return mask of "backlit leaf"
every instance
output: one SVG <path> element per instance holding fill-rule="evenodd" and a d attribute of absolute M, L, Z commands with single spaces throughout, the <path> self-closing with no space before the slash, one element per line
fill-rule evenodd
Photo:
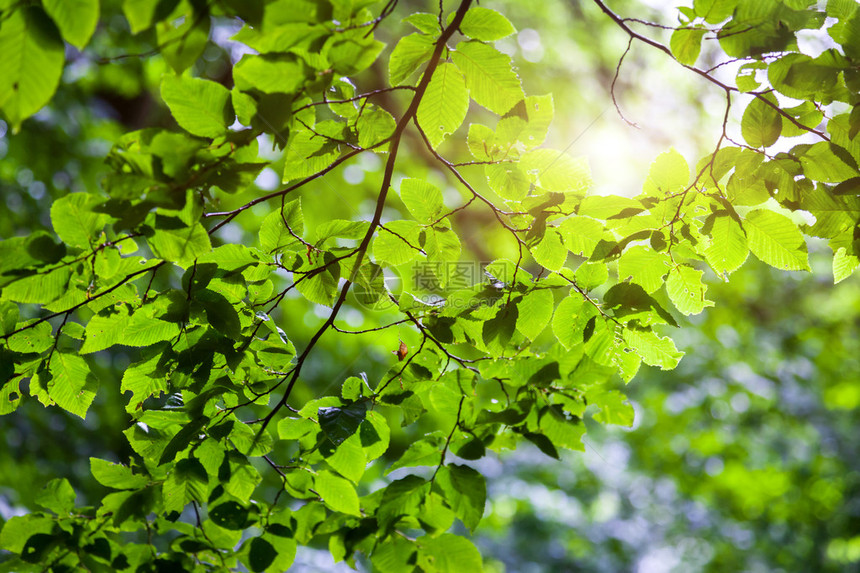
<path fill-rule="evenodd" d="M 0 111 L 16 130 L 21 122 L 39 110 L 50 100 L 57 88 L 63 70 L 64 56 L 64 47 L 57 28 L 40 7 L 34 5 L 5 10 L 0 28 L 0 52 L 3 56 L 0 60 Z"/>
<path fill-rule="evenodd" d="M 434 147 L 438 146 L 446 137 L 458 129 L 465 119 L 469 104 L 469 95 L 463 75 L 453 64 L 442 63 L 437 67 L 428 85 L 417 111 L 417 119 L 428 139 Z"/>
<path fill-rule="evenodd" d="M 525 97 L 519 79 L 511 66 L 510 58 L 489 45 L 475 42 L 460 42 L 455 51 L 451 53 L 451 57 L 464 76 L 472 98 L 480 105 L 499 115 L 504 114 Z"/>
<path fill-rule="evenodd" d="M 810 270 L 806 244 L 797 226 L 785 216 L 768 210 L 757 210 L 748 214 L 744 222 L 750 250 L 762 261 L 774 267 L 785 270 Z"/>
<path fill-rule="evenodd" d="M 233 122 L 234 116 L 229 90 L 214 81 L 170 75 L 166 75 L 161 82 L 161 95 L 179 125 L 191 134 L 204 137 L 214 138 L 224 134 Z"/>

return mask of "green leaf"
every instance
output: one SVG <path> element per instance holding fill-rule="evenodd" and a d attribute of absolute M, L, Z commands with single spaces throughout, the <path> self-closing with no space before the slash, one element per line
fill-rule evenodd
<path fill-rule="evenodd" d="M 37 325 L 22 331 L 9 338 L 6 343 L 10 351 L 22 353 L 42 353 L 53 345 L 52 326 L 47 322 L 42 322 Z M 28 325 L 33 323 L 32 319 L 18 325 L 19 327 Z"/>
<path fill-rule="evenodd" d="M 333 305 L 338 293 L 337 289 L 340 278 L 340 267 L 337 263 L 333 254 L 329 252 L 324 252 L 323 261 L 318 265 L 325 269 L 316 273 L 312 276 L 299 277 L 296 288 L 303 296 L 312 302 L 328 306 Z"/>
<path fill-rule="evenodd" d="M 832 265 L 835 285 L 852 275 L 860 263 L 860 257 L 847 254 L 845 247 L 838 249 L 834 255 Z"/>
<path fill-rule="evenodd" d="M 365 452 L 362 446 L 360 437 L 358 433 L 354 433 L 335 447 L 333 451 L 329 449 L 328 445 L 324 445 L 321 449 L 327 463 L 340 474 L 353 482 L 357 484 L 364 473 L 368 462 Z"/>
<path fill-rule="evenodd" d="M 292 517 L 289 512 L 282 512 L 279 516 L 276 512 L 269 517 L 269 529 L 262 537 L 271 544 L 277 553 L 277 557 L 273 561 L 267 570 L 275 573 L 286 571 L 290 568 L 295 559 L 297 547 L 297 542 L 291 530 L 293 525 Z M 283 535 L 284 532 L 290 535 Z"/>
<path fill-rule="evenodd" d="M 262 249 L 267 253 L 273 253 L 285 250 L 293 250 L 293 248 L 301 248 L 301 242 L 295 237 L 300 237 L 304 230 L 304 219 L 300 199 L 285 203 L 283 207 L 276 210 L 267 215 L 260 226 L 259 238 Z"/>
<path fill-rule="evenodd" d="M 789 219 L 783 215 L 767 210 L 757 210 L 749 213 L 744 221 L 750 250 L 762 261 L 776 268 L 787 270 L 811 270 L 809 266 L 806 244 L 797 226 Z"/>
<path fill-rule="evenodd" d="M 204 425 L 208 422 L 208 418 L 202 416 L 198 416 L 189 422 L 185 423 L 181 428 L 170 440 L 165 446 L 158 460 L 158 465 L 162 465 L 173 461 L 178 454 L 188 448 L 191 444 L 199 441 L 200 432 Z"/>
<path fill-rule="evenodd" d="M 396 128 L 396 122 L 390 113 L 378 107 L 372 106 L 366 106 L 363 112 L 356 122 L 356 129 L 358 132 L 358 137 L 359 145 L 364 148 L 370 148 L 385 140 L 392 136 Z"/>
<path fill-rule="evenodd" d="M 422 179 L 408 178 L 402 180 L 400 187 L 400 198 L 415 218 L 422 223 L 433 223 L 443 214 L 444 206 L 442 195 L 438 187 Z"/>
<path fill-rule="evenodd" d="M 449 530 L 453 524 L 455 517 L 454 511 L 448 506 L 442 496 L 435 492 L 431 491 L 420 504 L 417 518 L 422 528 L 431 533 L 443 532 Z"/>
<path fill-rule="evenodd" d="M 545 191 L 554 191 L 567 192 L 582 195 L 592 186 L 591 172 L 587 162 L 584 158 L 572 158 L 565 153 L 550 149 L 536 149 L 522 156 L 519 167 L 529 178 L 533 182 Z"/>
<path fill-rule="evenodd" d="M 164 374 L 158 372 L 158 364 L 160 355 L 157 354 L 151 358 L 132 364 L 123 374 L 120 392 L 131 391 L 133 395 L 127 407 L 128 411 L 133 412 L 141 408 L 144 401 L 151 396 L 167 391 L 167 382 Z"/>
<path fill-rule="evenodd" d="M 51 219 L 54 230 L 63 242 L 70 246 L 87 248 L 96 241 L 105 224 L 109 220 L 106 215 L 94 212 L 93 208 L 103 202 L 104 198 L 85 193 L 72 193 L 55 201 L 51 207 Z"/>
<path fill-rule="evenodd" d="M 560 226 L 560 230 L 566 247 L 573 253 L 579 255 L 588 257 L 593 253 L 595 246 L 602 240 L 604 229 L 604 225 L 598 221 L 589 217 L 581 216 L 573 216 L 563 221 Z"/>
<path fill-rule="evenodd" d="M 516 105 L 509 114 L 500 120 L 497 126 L 497 132 L 500 141 L 518 141 L 527 149 L 531 149 L 541 144 L 545 141 L 549 128 L 554 116 L 554 102 L 551 94 L 540 96 L 529 96 L 520 104 Z"/>
<path fill-rule="evenodd" d="M 845 149 L 828 142 L 818 142 L 808 147 L 799 157 L 806 177 L 813 180 L 828 183 L 840 183 L 858 176 L 858 168 L 856 162 Z"/>
<path fill-rule="evenodd" d="M 741 125 L 742 136 L 751 147 L 768 147 L 774 144 L 779 137 L 782 129 L 782 118 L 776 110 L 762 100 L 766 99 L 779 107 L 773 95 L 768 94 L 756 98 L 744 109 Z"/>
<path fill-rule="evenodd" d="M 356 516 L 361 516 L 360 506 L 358 497 L 354 487 L 349 481 L 325 470 L 317 472 L 314 481 L 314 488 L 327 506 L 332 510 Z"/>
<path fill-rule="evenodd" d="M 705 307 L 715 306 L 713 302 L 705 298 L 706 287 L 702 282 L 703 272 L 686 265 L 681 265 L 671 269 L 666 282 L 666 287 L 670 300 L 682 314 L 688 315 L 701 313 Z"/>
<path fill-rule="evenodd" d="M 244 529 L 248 520 L 248 509 L 235 501 L 227 501 L 216 506 L 210 509 L 209 514 L 210 519 L 217 525 L 225 529 L 238 531 Z"/>
<path fill-rule="evenodd" d="M 736 84 L 739 90 L 744 93 L 757 90 L 761 84 L 757 78 L 757 70 L 767 70 L 767 63 L 760 61 L 754 61 L 743 65 L 738 68 L 736 79 Z"/>
<path fill-rule="evenodd" d="M 95 31 L 99 16 L 99 0 L 43 0 L 44 9 L 56 24 L 65 40 L 82 51 Z"/>
<path fill-rule="evenodd" d="M 451 54 L 451 58 L 463 74 L 471 96 L 478 104 L 499 115 L 503 115 L 525 97 L 522 90 L 519 79 L 512 68 L 510 58 L 489 45 L 475 42 L 461 42 Z"/>
<path fill-rule="evenodd" d="M 257 91 L 269 94 L 280 93 L 290 94 L 297 92 L 305 81 L 305 65 L 298 57 L 291 54 L 282 54 L 260 55 L 244 54 L 233 68 L 233 79 L 236 83 L 236 87 L 243 91 Z"/>
<path fill-rule="evenodd" d="M 623 337 L 625 341 L 642 359 L 646 364 L 659 367 L 663 370 L 670 370 L 675 368 L 684 354 L 676 348 L 674 343 L 669 337 L 661 337 L 652 331 L 626 327 L 623 331 Z"/>
<path fill-rule="evenodd" d="M 554 298 L 551 290 L 543 289 L 536 289 L 526 294 L 518 304 L 517 302 L 518 310 L 517 323 L 516 328 L 526 337 L 533 341 L 538 337 L 550 321 L 553 314 Z"/>
<path fill-rule="evenodd" d="M 223 425 L 229 430 L 229 440 L 238 452 L 249 457 L 261 457 L 271 452 L 274 441 L 270 432 L 232 421 Z M 179 440 L 180 447 L 184 447 L 181 442 L 190 443 L 196 442 L 200 432 L 198 424 L 207 422 L 207 418 L 196 418 L 189 426 L 197 426 L 197 430 L 187 433 L 192 439 Z M 195 455 L 200 450 L 196 448 Z"/>
<path fill-rule="evenodd" d="M 375 571 L 382 573 L 399 573 L 403 571 L 407 571 L 414 566 L 415 561 L 416 545 L 411 541 L 398 536 L 388 536 L 385 541 L 380 541 L 375 547 L 371 556 L 371 560 Z"/>
<path fill-rule="evenodd" d="M 301 438 L 316 430 L 318 424 L 307 418 L 290 418 L 288 417 L 281 420 L 278 424 L 278 435 L 281 440 L 293 440 Z"/>
<path fill-rule="evenodd" d="M 318 419 L 320 426 L 325 434 L 334 445 L 338 446 L 357 431 L 360 424 L 366 419 L 367 409 L 364 403 L 340 407 L 333 407 L 319 408 L 318 413 Z"/>
<path fill-rule="evenodd" d="M 363 238 L 367 231 L 369 223 L 365 221 L 353 221 L 335 219 L 324 222 L 316 227 L 316 246 L 321 245 L 323 241 L 333 237 L 343 238 L 357 240 Z"/>
<path fill-rule="evenodd" d="M 578 418 L 568 418 L 568 415 L 559 407 L 555 405 L 542 409 L 540 417 L 540 430 L 550 441 L 559 446 L 576 451 L 584 451 L 584 446 L 582 439 L 585 433 L 585 427 Z"/>
<path fill-rule="evenodd" d="M 132 34 L 136 34 L 151 27 L 155 21 L 160 20 L 168 16 L 173 10 L 180 0 L 160 0 L 156 2 L 152 0 L 124 0 L 122 8 L 125 16 L 129 23 Z"/>
<path fill-rule="evenodd" d="M 368 461 L 373 460 L 378 458 L 388 451 L 390 440 L 390 429 L 384 416 L 378 412 L 368 411 L 365 422 L 359 427 L 359 437 L 367 459 Z"/>
<path fill-rule="evenodd" d="M 37 534 L 47 534 L 52 531 L 56 522 L 55 518 L 42 514 L 32 513 L 30 514 L 13 516 L 4 523 L 2 530 L 0 530 L 0 547 L 8 551 L 15 553 L 22 553 L 27 542 L 30 537 Z"/>
<path fill-rule="evenodd" d="M 715 217 L 709 233 L 710 239 L 704 253 L 708 263 L 718 275 L 729 274 L 738 269 L 747 259 L 749 252 L 746 235 L 738 222 L 733 218 L 727 215 Z"/>
<path fill-rule="evenodd" d="M 440 464 L 442 459 L 442 455 L 441 450 L 443 446 L 443 440 L 437 433 L 412 442 L 405 451 L 386 471 L 386 475 L 398 469 L 406 467 L 431 466 L 436 466 Z"/>
<path fill-rule="evenodd" d="M 360 28 L 353 28 L 331 35 L 325 45 L 324 52 L 331 63 L 331 69 L 336 73 L 343 75 L 351 76 L 368 68 L 376 61 L 378 55 L 386 45 L 375 39 L 373 34 L 368 34 Z"/>
<path fill-rule="evenodd" d="M 433 36 L 438 36 L 441 32 L 440 23 L 437 15 L 423 12 L 411 14 L 403 19 L 402 21 L 410 24 L 423 33 Z"/>
<path fill-rule="evenodd" d="M 468 539 L 452 534 L 446 533 L 436 537 L 423 536 L 417 539 L 416 543 L 420 549 L 418 560 L 421 570 L 427 573 L 459 573 L 467 571 L 481 572 L 483 568 L 481 556 L 477 548 Z"/>
<path fill-rule="evenodd" d="M 659 155 L 650 166 L 648 177 L 643 186 L 643 191 L 646 195 L 661 197 L 681 191 L 687 186 L 690 178 L 690 170 L 685 158 L 674 148 Z"/>
<path fill-rule="evenodd" d="M 93 316 L 86 325 L 86 336 L 83 344 L 79 352 L 82 354 L 87 354 L 103 350 L 112 346 L 123 342 L 122 338 L 125 330 L 131 318 L 127 313 L 114 311 L 112 314 L 101 314 Z"/>
<path fill-rule="evenodd" d="M 635 319 L 644 324 L 650 324 L 656 322 L 661 322 L 678 327 L 677 321 L 653 297 L 646 293 L 642 287 L 636 284 L 624 283 L 618 283 L 610 288 L 604 296 L 604 305 L 615 312 L 616 317 L 627 317 L 631 320 Z"/>
<path fill-rule="evenodd" d="M 248 561 L 251 571 L 258 572 L 264 572 L 275 560 L 278 556 L 278 552 L 270 542 L 262 537 L 255 537 L 250 542 L 250 546 L 248 556 Z"/>
<path fill-rule="evenodd" d="M 536 262 L 545 268 L 552 271 L 558 272 L 564 265 L 567 258 L 568 252 L 562 241 L 560 233 L 554 228 L 549 228 L 545 233 L 542 240 L 534 247 L 531 250 Z"/>
<path fill-rule="evenodd" d="M 415 475 L 408 475 L 403 478 L 390 483 L 383 491 L 382 501 L 377 511 L 377 518 L 382 530 L 387 530 L 401 519 L 408 519 L 419 512 L 419 508 L 429 492 L 431 486 L 425 479 Z"/>
<path fill-rule="evenodd" d="M 670 263 L 669 256 L 665 253 L 655 251 L 649 246 L 637 245 L 627 249 L 618 260 L 618 278 L 623 281 L 629 279 L 633 282 L 640 285 L 647 293 L 652 293 L 663 285 L 665 276 L 669 269 Z"/>
<path fill-rule="evenodd" d="M 203 137 L 214 138 L 225 134 L 235 118 L 229 90 L 214 81 L 165 74 L 161 84 L 161 95 L 179 125 L 191 134 Z"/>
<path fill-rule="evenodd" d="M 5 349 L 0 349 L 0 416 L 6 415 L 15 411 L 20 404 L 22 395 L 20 387 L 20 380 L 11 379 L 15 372 L 15 366 L 12 361 L 14 355 L 9 351 Z"/>
<path fill-rule="evenodd" d="M 200 12 L 194 9 L 191 13 L 181 14 L 182 18 L 168 18 L 157 23 L 156 28 L 158 45 L 162 46 L 161 54 L 174 71 L 179 74 L 193 65 L 203 52 L 208 42 L 211 22 L 208 10 Z"/>
<path fill-rule="evenodd" d="M 434 47 L 433 38 L 420 34 L 411 34 L 400 39 L 391 54 L 389 61 L 389 79 L 392 86 L 402 85 L 421 65 L 429 59 L 432 54 Z"/>
<path fill-rule="evenodd" d="M 549 457 L 560 461 L 560 456 L 557 449 L 553 443 L 548 437 L 540 433 L 528 432 L 524 432 L 523 437 L 536 446 L 543 453 Z"/>
<path fill-rule="evenodd" d="M 196 259 L 210 252 L 212 248 L 208 233 L 201 224 L 197 223 L 192 226 L 175 229 L 158 228 L 151 237 L 146 238 L 148 243 L 156 257 L 172 262 L 184 267 L 188 265 Z"/>
<path fill-rule="evenodd" d="M 73 354 L 55 352 L 51 359 L 50 366 L 51 378 L 47 384 L 49 396 L 57 405 L 71 413 L 85 419 L 88 409 L 95 397 L 98 386 L 98 382 L 83 358 Z"/>
<path fill-rule="evenodd" d="M 0 60 L 0 110 L 16 131 L 24 120 L 35 113 L 50 101 L 57 88 L 63 71 L 64 55 L 64 45 L 55 25 L 38 5 L 4 10 L 2 25 L 0 29 L 0 52 L 3 56 Z"/>
<path fill-rule="evenodd" d="M 565 349 L 570 350 L 573 346 L 582 341 L 584 323 L 580 324 L 579 318 L 583 305 L 583 298 L 578 292 L 574 292 L 560 302 L 555 311 L 552 322 L 553 333 Z"/>
<path fill-rule="evenodd" d="M 35 274 L 18 279 L 4 287 L 2 291 L 3 298 L 7 300 L 22 303 L 48 304 L 68 292 L 67 288 L 71 277 L 71 271 L 66 266 L 44 274 Z"/>
<path fill-rule="evenodd" d="M 593 417 L 599 423 L 619 425 L 629 427 L 633 425 L 635 412 L 632 406 L 623 394 L 615 390 L 601 392 L 588 394 L 589 402 L 599 407 L 601 411 Z"/>
<path fill-rule="evenodd" d="M 730 16 L 735 8 L 738 0 L 695 0 L 694 5 L 696 15 L 705 19 L 708 24 L 718 24 Z"/>
<path fill-rule="evenodd" d="M 469 94 L 463 74 L 453 64 L 443 63 L 436 68 L 418 107 L 416 119 L 433 147 L 437 147 L 447 136 L 455 132 L 464 121 L 469 105 Z"/>
<path fill-rule="evenodd" d="M 466 13 L 459 27 L 460 31 L 467 37 L 482 41 L 489 42 L 499 40 L 513 34 L 516 30 L 509 20 L 502 14 L 494 10 L 478 6 L 473 6 Z"/>
<path fill-rule="evenodd" d="M 820 100 L 826 98 L 838 81 L 839 69 L 839 64 L 833 66 L 833 55 L 826 53 L 817 59 L 803 54 L 790 53 L 772 62 L 768 67 L 768 79 L 773 87 L 782 94 L 795 99 L 815 99 Z"/>
<path fill-rule="evenodd" d="M 594 289 L 606 283 L 609 279 L 608 268 L 607 264 L 599 262 L 585 262 L 576 269 L 574 277 L 577 284 L 580 288 L 589 291 Z"/>
<path fill-rule="evenodd" d="M 147 316 L 144 312 L 139 311 L 132 316 L 123 332 L 122 339 L 122 344 L 127 346 L 138 347 L 148 347 L 158 342 L 175 339 L 179 335 L 180 329 L 176 323 L 169 322 Z"/>
<path fill-rule="evenodd" d="M 398 266 L 414 260 L 418 255 L 419 233 L 421 229 L 420 225 L 414 221 L 392 221 L 385 224 L 385 229 L 379 229 L 373 243 L 373 256 L 376 261 L 394 266 Z"/>
<path fill-rule="evenodd" d="M 468 529 L 472 531 L 477 527 L 484 514 L 487 493 L 484 476 L 472 468 L 464 465 L 448 464 L 440 469 L 436 476 L 436 483 L 442 491 L 447 502 Z"/>
<path fill-rule="evenodd" d="M 707 30 L 703 29 L 685 29 L 676 29 L 672 34 L 670 40 L 670 48 L 673 55 L 679 62 L 685 65 L 693 66 L 698 58 L 701 48 L 702 40 Z"/>
<path fill-rule="evenodd" d="M 590 195 L 582 200 L 578 210 L 578 215 L 604 220 L 623 217 L 629 217 L 644 211 L 644 207 L 641 202 L 627 197 L 611 195 L 607 196 L 597 195 Z"/>
<path fill-rule="evenodd" d="M 44 486 L 35 499 L 36 502 L 43 507 L 50 510 L 59 515 L 66 515 L 74 509 L 76 496 L 74 490 L 66 478 L 59 478 L 51 480 Z"/>
<path fill-rule="evenodd" d="M 207 491 L 208 475 L 204 467 L 196 458 L 186 458 L 178 461 L 162 486 L 164 508 L 165 512 L 181 512 L 185 505 L 192 501 L 204 501 Z"/>
<path fill-rule="evenodd" d="M 515 165 L 507 163 L 491 164 L 485 167 L 485 172 L 488 180 L 488 184 L 493 191 L 503 199 L 513 201 L 520 201 L 527 196 L 531 184 L 526 174 Z"/>
<path fill-rule="evenodd" d="M 138 489 L 145 486 L 149 483 L 149 478 L 143 475 L 138 474 L 134 474 L 130 467 L 100 459 L 92 457 L 90 459 L 90 469 L 93 476 L 98 482 L 106 487 L 117 489 Z"/>

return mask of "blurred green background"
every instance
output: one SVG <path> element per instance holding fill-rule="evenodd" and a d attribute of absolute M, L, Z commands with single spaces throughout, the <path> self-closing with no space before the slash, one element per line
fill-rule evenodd
<path fill-rule="evenodd" d="M 860 571 L 860 447 L 857 440 L 860 400 L 860 280 L 855 276 L 834 287 L 825 246 L 811 243 L 813 275 L 779 272 L 751 260 L 726 283 L 711 275 L 709 297 L 716 305 L 671 334 L 687 355 L 675 372 L 644 369 L 626 389 L 637 411 L 634 429 L 589 425 L 585 454 L 568 454 L 558 463 L 530 447 L 478 463 L 489 480 L 489 511 L 475 537 L 490 569 L 521 572 Z M 590 159 L 598 193 L 637 194 L 652 159 L 672 145 L 693 162 L 717 142 L 723 110 L 722 96 L 658 52 L 637 45 L 626 57 L 615 89 L 619 105 L 638 130 L 621 120 L 608 91 L 628 39 L 590 2 L 571 0 L 481 2 L 506 14 L 520 32 L 498 45 L 514 57 L 528 94 L 554 93 L 556 119 L 548 145 Z M 121 57 L 151 51 L 155 38 L 129 35 L 118 0 L 103 1 L 107 15 L 86 52 L 71 55 L 57 97 L 14 135 L 0 121 L 0 240 L 49 226 L 50 201 L 75 190 L 97 191 L 111 142 L 126 131 L 173 121 L 157 100 L 157 87 L 165 66 L 160 57 Z M 40 487 L 52 477 L 68 477 L 78 493 L 78 503 L 94 503 L 107 492 L 89 478 L 89 456 L 125 460 L 130 452 L 121 432 L 128 422 L 119 388 L 121 374 L 134 356 L 119 350 L 95 355 L 103 383 L 86 422 L 26 399 L 14 415 L 0 417 L 0 519 L 28 511 Z M 365 371 L 371 379 L 381 376 L 396 358 L 384 351 L 416 337 L 407 329 L 394 329 L 373 337 L 325 337 L 308 366 L 301 398 L 312 399 L 336 388 L 346 376 Z M 305 205 L 306 228 L 333 217 L 350 218 L 369 213 L 382 165 L 372 157 L 358 159 L 305 190 L 327 199 Z M 194 73 L 230 84 L 230 66 L 240 55 L 228 39 L 235 31 L 225 21 L 214 27 L 211 42 Z M 286 300 L 279 316 L 300 346 L 313 333 L 321 318 L 298 301 Z M 674 20 L 666 2 L 612 1 L 611 6 L 623 15 L 669 24 Z M 450 187 L 446 192 L 456 199 L 457 192 L 412 143 L 413 154 L 403 154 L 399 176 L 426 177 Z M 391 47 L 406 27 L 397 20 L 416 10 L 436 10 L 438 2 L 402 1 L 377 35 Z M 252 241 L 266 208 L 262 206 L 223 228 L 224 241 Z M 294 570 L 334 570 L 326 551 L 300 550 Z M 280 183 L 274 170 L 265 170 L 253 188 L 224 200 L 226 209 Z M 344 313 L 346 327 L 372 326 L 390 319 L 386 314 L 349 309 Z M 373 89 L 385 77 L 383 62 L 355 79 L 363 89 Z M 270 140 L 261 142 L 261 152 L 274 162 L 280 156 Z M 380 104 L 394 112 L 402 111 L 403 103 L 394 96 Z M 469 245 L 480 260 L 480 240 Z M 660 29 L 648 33 L 665 42 Z M 408 435 L 393 447 L 405 449 Z"/>

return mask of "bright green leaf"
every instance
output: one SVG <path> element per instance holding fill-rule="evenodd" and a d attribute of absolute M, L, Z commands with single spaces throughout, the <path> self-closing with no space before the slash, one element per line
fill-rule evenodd
<path fill-rule="evenodd" d="M 171 75 L 166 75 L 161 82 L 161 95 L 179 125 L 191 134 L 203 137 L 214 138 L 226 133 L 228 128 L 235 120 L 229 90 L 214 81 Z"/>
<path fill-rule="evenodd" d="M 535 340 L 541 333 L 550 321 L 553 314 L 554 298 L 551 290 L 545 289 L 535 289 L 524 296 L 522 300 L 518 303 L 517 329 L 525 336 L 531 340 Z"/>
<path fill-rule="evenodd" d="M 779 137 L 782 129 L 782 118 L 776 109 L 762 100 L 766 99 L 778 107 L 772 95 L 765 95 L 755 99 L 744 110 L 741 126 L 742 134 L 746 142 L 752 147 L 768 147 L 774 144 Z"/>
<path fill-rule="evenodd" d="M 54 352 L 50 364 L 51 379 L 47 382 L 47 387 L 50 398 L 59 406 L 67 411 L 84 419 L 88 409 L 95 397 L 98 386 L 98 382 L 84 359 L 73 354 Z"/>
<path fill-rule="evenodd" d="M 464 121 L 469 105 L 469 94 L 463 75 L 457 67 L 451 64 L 442 63 L 435 70 L 418 108 L 416 117 L 419 124 L 433 147 L 437 147 L 446 137 L 456 131 Z"/>
<path fill-rule="evenodd" d="M 46 11 L 56 24 L 65 40 L 79 49 L 83 49 L 95 31 L 99 16 L 99 0 L 44 0 L 43 5 Z"/>
<path fill-rule="evenodd" d="M 408 178 L 402 180 L 400 187 L 400 198 L 415 218 L 422 223 L 433 223 L 442 216 L 444 207 L 442 195 L 438 187 L 422 179 Z"/>
<path fill-rule="evenodd" d="M 666 289 L 671 301 L 681 313 L 686 315 L 699 314 L 706 307 L 714 306 L 713 302 L 705 298 L 706 287 L 702 282 L 703 271 L 684 265 L 680 265 L 671 269 L 666 281 Z"/>
<path fill-rule="evenodd" d="M 746 231 L 750 250 L 762 261 L 776 268 L 787 270 L 810 270 L 806 244 L 797 226 L 789 219 L 783 215 L 767 210 L 758 210 L 750 212 L 744 221 L 744 227 Z"/>
<path fill-rule="evenodd" d="M 670 41 L 670 48 L 673 55 L 680 63 L 690 66 L 694 66 L 700 52 L 702 40 L 707 30 L 703 29 L 693 29 L 681 28 L 673 31 Z"/>
<path fill-rule="evenodd" d="M 451 57 L 464 76 L 472 98 L 480 105 L 499 115 L 503 115 L 525 97 L 522 90 L 519 79 L 512 68 L 510 58 L 489 45 L 475 42 L 460 42 L 455 51 L 451 53 Z"/>
<path fill-rule="evenodd" d="M 516 31 L 508 19 L 497 11 L 479 6 L 473 6 L 466 13 L 460 25 L 460 29 L 465 36 L 478 40 L 488 42 L 499 40 L 508 36 Z"/>
<path fill-rule="evenodd" d="M 133 473 L 130 467 L 100 459 L 92 457 L 90 459 L 90 469 L 93 476 L 98 482 L 106 487 L 117 489 L 137 489 L 142 487 L 149 483 L 149 478 L 143 475 Z"/>
<path fill-rule="evenodd" d="M 314 484 L 314 488 L 328 507 L 335 511 L 357 516 L 361 515 L 359 500 L 354 487 L 349 481 L 323 469 L 315 475 Z"/>
<path fill-rule="evenodd" d="M 32 5 L 4 11 L 2 25 L 0 29 L 0 52 L 3 56 L 0 60 L 0 111 L 16 130 L 21 123 L 48 103 L 56 90 L 62 74 L 64 59 L 64 46 L 57 28 L 40 7 Z"/>

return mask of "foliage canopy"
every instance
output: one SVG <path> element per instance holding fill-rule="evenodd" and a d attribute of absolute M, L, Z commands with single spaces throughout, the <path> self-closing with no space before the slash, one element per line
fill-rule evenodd
<path fill-rule="evenodd" d="M 713 306 L 702 278 L 710 271 L 727 280 L 751 255 L 780 270 L 810 271 L 805 235 L 829 241 L 835 283 L 850 277 L 860 262 L 860 7 L 850 0 L 697 0 L 680 14 L 665 46 L 596 0 L 605 17 L 645 49 L 660 50 L 725 94 L 723 129 L 711 151 L 692 165 L 675 149 L 657 156 L 636 197 L 595 195 L 587 162 L 543 145 L 555 111 L 552 95 L 529 95 L 509 57 L 493 45 L 517 30 L 503 13 L 467 0 L 442 4 L 437 13 L 404 10 L 395 2 L 329 0 L 104 2 L 96 0 L 24 2 L 0 1 L 0 112 L 20 142 L 39 142 L 40 116 L 104 92 L 152 99 L 160 119 L 128 130 L 113 122 L 78 138 L 110 142 L 101 172 L 80 174 L 79 192 L 59 193 L 50 208 L 50 231 L 28 223 L 26 233 L 0 240 L 0 414 L 12 417 L 34 400 L 86 419 L 118 360 L 125 407 L 120 455 L 89 458 L 90 473 L 109 492 L 97 506 L 77 506 L 75 490 L 65 477 L 50 481 L 33 502 L 45 509 L 9 519 L 0 533 L 4 570 L 222 570 L 281 571 L 291 566 L 298 546 L 326 544 L 335 560 L 366 559 L 379 571 L 479 571 L 483 558 L 468 538 L 484 516 L 487 490 L 479 459 L 527 441 L 555 459 L 561 449 L 582 450 L 586 415 L 603 424 L 631 425 L 634 411 L 616 381 L 631 381 L 643 364 L 669 371 L 683 357 L 668 335 L 681 319 Z M 371 186 L 345 189 L 332 172 L 377 164 Z M 798 33 L 825 34 L 833 46 L 812 57 L 798 50 Z M 338 352 L 356 343 L 368 351 L 366 373 Z M 86 81 L 67 81 L 80 60 L 97 68 Z M 722 58 L 707 68 L 697 66 L 704 41 Z M 276 172 L 279 186 L 266 193 L 253 184 L 264 173 Z M 333 195 L 361 195 L 361 209 L 346 212 Z M 743 106 L 739 138 L 728 123 L 735 105 Z M 732 65 L 738 71 L 731 82 L 719 74 Z M 400 35 L 397 18 L 411 28 Z"/>

